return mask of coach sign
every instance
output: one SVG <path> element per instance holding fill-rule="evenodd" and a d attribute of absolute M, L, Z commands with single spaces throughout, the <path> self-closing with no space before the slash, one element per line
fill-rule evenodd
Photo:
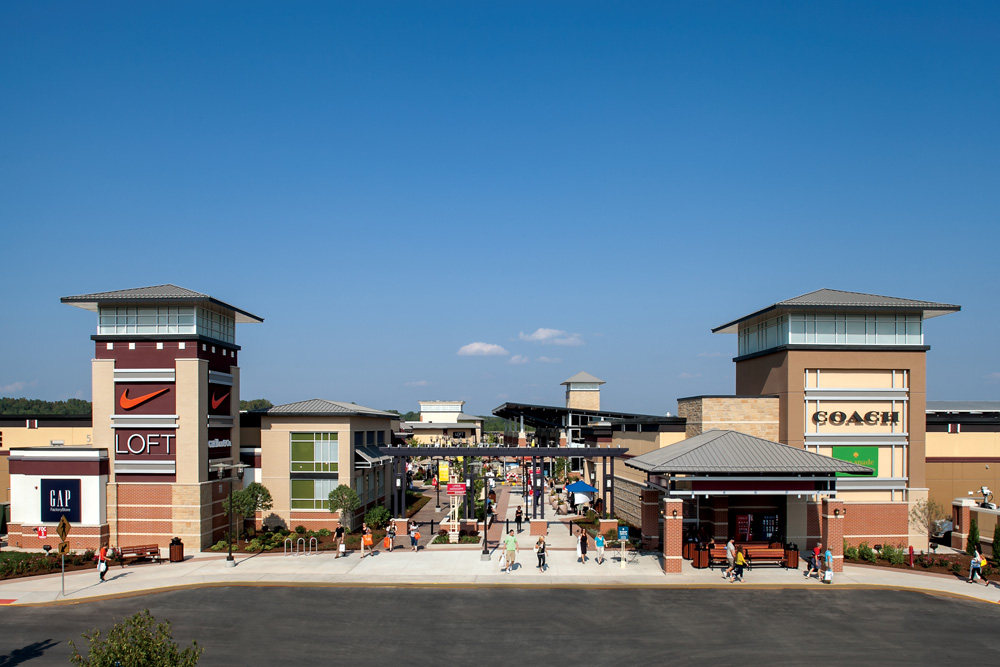
<path fill-rule="evenodd" d="M 58 523 L 64 514 L 70 523 L 79 523 L 81 519 L 81 506 L 82 496 L 80 479 L 48 479 L 42 478 L 40 482 L 41 502 L 40 520 L 44 523 Z"/>

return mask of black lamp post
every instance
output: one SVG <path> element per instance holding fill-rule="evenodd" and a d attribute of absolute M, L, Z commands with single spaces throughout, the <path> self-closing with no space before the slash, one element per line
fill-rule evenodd
<path fill-rule="evenodd" d="M 244 474 L 244 469 L 249 466 L 243 463 L 231 464 L 220 463 L 213 466 L 217 471 L 220 479 L 228 479 L 229 483 L 228 542 L 229 550 L 228 548 L 227 565 L 231 567 L 235 566 L 235 560 L 232 553 L 233 521 L 234 512 L 233 501 L 233 485 L 234 479 L 243 480 Z M 236 479 L 231 475 L 227 478 L 224 473 L 236 469 Z"/>

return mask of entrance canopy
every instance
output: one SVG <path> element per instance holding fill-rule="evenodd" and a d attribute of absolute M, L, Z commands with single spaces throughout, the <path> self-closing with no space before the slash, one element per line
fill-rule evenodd
<path fill-rule="evenodd" d="M 837 475 L 873 475 L 870 468 L 734 431 L 713 429 L 678 443 L 626 460 L 626 466 L 646 472 L 649 483 L 674 497 L 684 497 L 728 495 L 797 495 L 814 494 L 835 495 Z"/>

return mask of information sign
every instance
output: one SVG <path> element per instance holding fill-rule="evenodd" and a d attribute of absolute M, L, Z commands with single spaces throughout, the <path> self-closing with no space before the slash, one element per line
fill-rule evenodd
<path fill-rule="evenodd" d="M 447 486 L 447 494 L 450 496 L 465 495 L 467 487 L 464 483 L 448 483 Z"/>
<path fill-rule="evenodd" d="M 618 526 L 618 539 L 621 541 L 628 541 L 628 526 Z"/>

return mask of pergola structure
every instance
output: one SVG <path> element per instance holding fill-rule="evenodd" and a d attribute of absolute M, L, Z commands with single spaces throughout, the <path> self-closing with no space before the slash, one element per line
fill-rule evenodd
<path fill-rule="evenodd" d="M 404 447 L 399 446 L 385 446 L 377 448 L 382 454 L 392 458 L 392 469 L 394 477 L 392 499 L 392 513 L 400 516 L 405 508 L 406 471 L 404 459 L 413 458 L 451 459 L 463 456 L 462 476 L 468 488 L 474 488 L 475 475 L 469 468 L 467 459 L 474 457 L 487 457 L 521 459 L 530 461 L 531 487 L 534 491 L 534 501 L 531 508 L 533 519 L 545 519 L 545 504 L 542 500 L 543 479 L 542 462 L 546 458 L 567 457 L 601 458 L 604 481 L 602 498 L 605 511 L 614 514 L 614 495 L 613 491 L 614 459 L 627 453 L 628 449 L 620 447 L 527 447 L 481 446 L 470 447 L 456 446 L 435 447 L 431 446 Z M 474 508 L 465 494 L 464 511 L 466 520 Z"/>

